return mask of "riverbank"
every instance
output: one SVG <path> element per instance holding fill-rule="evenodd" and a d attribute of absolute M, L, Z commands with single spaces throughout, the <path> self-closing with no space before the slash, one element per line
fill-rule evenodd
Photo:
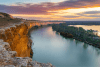
<path fill-rule="evenodd" d="M 85 31 L 83 28 L 79 27 L 79 28 L 71 26 L 69 26 L 65 24 L 61 24 L 57 25 L 53 25 L 52 27 L 54 31 L 55 29 L 55 31 L 61 33 L 59 34 L 65 37 L 72 38 L 83 42 L 98 48 L 100 48 L 100 41 L 99 36 L 95 35 L 93 32 L 93 30 L 89 30 Z"/>

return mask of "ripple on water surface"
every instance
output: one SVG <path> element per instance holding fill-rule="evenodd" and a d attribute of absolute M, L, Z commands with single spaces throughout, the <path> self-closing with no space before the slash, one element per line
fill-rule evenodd
<path fill-rule="evenodd" d="M 33 60 L 35 60 L 42 63 L 46 63 L 49 62 L 53 64 L 54 66 L 59 67 L 100 67 L 100 50 L 87 44 L 85 44 L 82 42 L 75 40 L 76 39 L 65 38 L 61 36 L 57 33 L 52 30 L 52 27 L 46 27 L 44 28 L 38 29 L 31 32 L 31 39 L 33 40 L 34 44 L 32 47 L 34 53 L 33 56 Z"/>

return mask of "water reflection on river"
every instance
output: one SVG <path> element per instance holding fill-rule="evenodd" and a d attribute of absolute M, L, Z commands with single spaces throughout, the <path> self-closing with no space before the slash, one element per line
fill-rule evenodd
<path fill-rule="evenodd" d="M 57 67 L 100 67 L 100 50 L 87 44 L 85 44 L 82 42 L 78 41 L 74 39 L 65 38 L 61 36 L 57 33 L 53 31 L 52 32 L 52 27 L 46 27 L 44 28 L 38 29 L 31 32 L 31 39 L 33 40 L 34 44 L 32 47 L 34 53 L 33 56 L 33 60 L 35 60 L 39 62 L 44 63 L 50 62 L 51 63 Z"/>

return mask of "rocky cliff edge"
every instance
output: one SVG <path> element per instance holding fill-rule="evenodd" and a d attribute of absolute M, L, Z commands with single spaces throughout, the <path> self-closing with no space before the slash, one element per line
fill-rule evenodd
<path fill-rule="evenodd" d="M 36 61 L 32 61 L 32 58 L 29 57 L 32 57 L 33 54 L 32 53 L 31 45 L 32 41 L 30 39 L 28 35 L 29 28 L 28 27 L 29 24 L 23 23 L 24 22 L 19 22 L 13 23 L 14 19 L 10 24 L 9 20 L 8 22 L 6 22 L 6 21 L 2 23 L 2 21 L 0 21 L 0 26 L 1 24 L 0 29 L 0 67 L 55 67 L 50 63 L 46 63 L 48 64 L 42 63 L 40 63 Z M 1 17 L 5 17 L 2 15 L 1 15 Z M 7 26 L 3 25 L 4 24 L 6 24 L 6 25 Z M 1 19 L 3 18 L 0 18 L 0 20 Z M 5 23 L 9 23 L 7 24 Z"/>

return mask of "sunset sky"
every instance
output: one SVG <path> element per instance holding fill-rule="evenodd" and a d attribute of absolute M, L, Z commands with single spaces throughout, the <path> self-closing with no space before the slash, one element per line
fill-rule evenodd
<path fill-rule="evenodd" d="M 8 13 L 15 17 L 23 18 L 28 19 L 44 20 L 46 21 L 47 20 L 57 20 L 72 21 L 100 21 L 100 0 L 3 0 L 1 1 L 0 2 L 0 12 L 3 12 Z"/>

